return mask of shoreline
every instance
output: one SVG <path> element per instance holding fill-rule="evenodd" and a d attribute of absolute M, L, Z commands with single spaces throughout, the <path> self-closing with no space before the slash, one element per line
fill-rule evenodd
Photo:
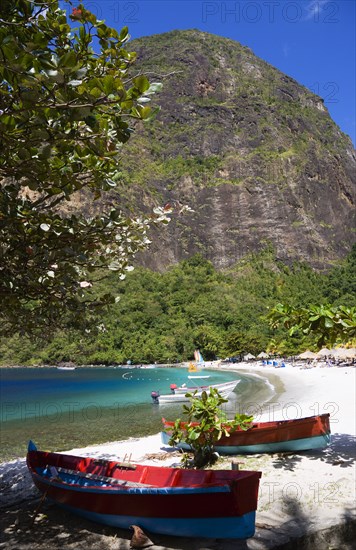
<path fill-rule="evenodd" d="M 354 466 L 356 425 L 355 396 L 355 379 L 356 369 L 352 367 L 316 367 L 309 369 L 288 366 L 280 369 L 256 364 L 239 364 L 221 366 L 218 370 L 228 370 L 265 378 L 274 386 L 276 394 L 261 406 L 257 403 L 250 404 L 255 410 L 255 420 L 267 421 L 308 416 L 330 412 L 331 420 L 332 444 L 323 451 L 309 451 L 297 454 L 252 455 L 237 457 L 242 462 L 241 469 L 260 470 L 262 474 L 256 522 L 256 533 L 253 538 L 239 542 L 201 540 L 189 540 L 178 537 L 149 537 L 158 544 L 162 541 L 166 550 L 194 550 L 203 549 L 228 550 L 237 549 L 256 550 L 269 549 L 286 543 L 296 537 L 306 536 L 324 530 L 328 526 L 334 526 L 335 532 L 348 521 L 355 520 L 355 470 Z M 93 538 L 98 542 L 91 548 L 128 549 L 131 533 L 111 529 L 84 521 L 68 514 L 51 505 L 44 505 L 44 512 L 50 520 L 39 520 L 30 535 L 28 546 L 19 546 L 28 530 L 27 520 L 23 518 L 24 527 L 13 528 L 11 521 L 36 508 L 36 493 L 32 486 L 24 459 L 0 464 L 0 481 L 3 497 L 2 507 L 10 510 L 6 517 L 5 546 L 0 543 L 0 548 L 33 548 L 31 537 L 35 541 L 39 532 L 44 528 L 44 543 L 35 548 L 58 548 L 64 543 L 60 538 L 56 541 L 51 537 L 61 524 L 60 530 L 68 533 L 69 542 L 72 530 L 82 533 L 82 542 Z M 92 446 L 80 449 L 73 449 L 67 453 L 122 460 L 126 459 L 147 464 L 170 466 L 179 462 L 180 454 L 173 449 L 165 447 L 160 443 L 160 433 L 151 436 Z M 232 458 L 222 458 L 221 467 L 229 467 Z M 67 520 L 71 526 L 68 532 Z"/>
<path fill-rule="evenodd" d="M 153 389 L 159 389 L 162 394 L 169 393 L 169 383 L 175 383 L 179 385 L 185 382 L 190 386 L 194 386 L 198 383 L 218 383 L 239 378 L 238 373 L 222 370 L 207 370 L 204 374 L 209 376 L 209 380 L 200 381 L 196 380 L 188 381 L 186 367 L 176 368 L 138 369 L 130 370 L 104 369 L 96 368 L 80 369 L 70 372 L 61 372 L 54 369 L 4 369 L 0 373 L 2 380 L 2 443 L 0 455 L 0 463 L 7 462 L 25 456 L 29 437 L 40 447 L 61 452 L 72 448 L 104 444 L 110 441 L 122 441 L 132 436 L 143 437 L 157 433 L 162 428 L 161 415 L 170 415 L 175 417 L 179 416 L 182 408 L 180 403 L 161 407 L 152 405 L 151 393 Z M 227 413 L 231 418 L 236 412 L 237 402 L 255 399 L 262 403 L 270 399 L 272 392 L 264 380 L 241 375 L 243 380 L 226 405 Z M 43 391 L 47 387 L 49 392 Z"/>
<path fill-rule="evenodd" d="M 148 364 L 132 365 L 127 365 L 111 363 L 109 365 L 105 364 L 74 364 L 74 370 L 79 369 L 85 368 L 122 369 L 138 369 L 142 368 L 144 369 L 152 366 Z M 61 369 L 60 365 L 50 364 L 26 365 L 6 365 L 0 364 L 0 369 L 41 369 L 45 368 L 52 369 Z M 172 364 L 159 364 L 151 365 L 155 368 L 179 368 L 180 364 Z M 70 366 L 68 370 L 73 370 Z"/>

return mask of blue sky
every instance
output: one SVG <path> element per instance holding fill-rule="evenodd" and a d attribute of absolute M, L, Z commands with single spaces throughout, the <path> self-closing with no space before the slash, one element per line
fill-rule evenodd
<path fill-rule="evenodd" d="M 332 118 L 345 133 L 356 143 L 355 129 L 355 52 L 356 4 L 355 0 L 239 0 L 235 1 L 165 0 L 82 0 L 85 6 L 108 24 L 118 29 L 127 25 L 132 38 L 161 33 L 176 29 L 197 29 L 233 39 L 251 48 L 255 54 L 304 85 L 323 98 Z"/>

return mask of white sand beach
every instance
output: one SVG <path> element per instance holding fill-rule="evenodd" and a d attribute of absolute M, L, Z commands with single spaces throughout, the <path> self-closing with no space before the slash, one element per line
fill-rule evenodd
<path fill-rule="evenodd" d="M 290 541 L 290 548 L 351 548 L 345 540 L 340 547 L 338 537 L 340 532 L 345 533 L 355 521 L 355 485 L 356 477 L 355 458 L 356 412 L 355 407 L 356 369 L 352 367 L 317 367 L 306 369 L 289 366 L 282 368 L 243 363 L 220 367 L 266 378 L 274 382 L 278 376 L 280 392 L 267 404 L 252 403 L 246 404 L 257 420 L 274 420 L 303 417 L 330 412 L 332 443 L 326 450 L 283 454 L 242 456 L 234 459 L 239 461 L 241 469 L 262 471 L 255 536 L 247 541 L 200 539 L 190 540 L 178 537 L 151 536 L 156 550 L 225 550 L 240 549 L 259 550 L 281 547 Z M 48 549 L 64 547 L 68 548 L 129 549 L 131 534 L 95 525 L 71 516 L 51 505 L 44 505 L 32 529 L 29 529 L 29 520 L 36 506 L 32 499 L 38 496 L 33 487 L 23 459 L 0 465 L 0 478 L 4 527 L 0 549 L 30 548 Z M 179 463 L 179 453 L 162 445 L 159 433 L 148 437 L 71 450 L 72 454 L 92 456 L 168 466 Z M 302 546 L 300 536 L 316 536 L 314 546 Z M 229 467 L 232 458 L 222 458 L 221 467 Z"/>

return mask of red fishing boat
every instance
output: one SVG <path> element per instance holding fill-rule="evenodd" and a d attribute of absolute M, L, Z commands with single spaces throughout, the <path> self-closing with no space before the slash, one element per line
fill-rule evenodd
<path fill-rule="evenodd" d="M 224 435 L 217 443 L 214 448 L 218 453 L 230 455 L 240 454 L 265 453 L 312 450 L 325 448 L 330 443 L 331 439 L 330 431 L 329 414 L 296 419 L 277 421 L 253 423 L 249 429 L 245 431 L 239 428 L 226 437 Z M 168 444 L 173 426 L 175 422 L 170 422 L 162 418 L 164 429 L 161 433 L 161 439 L 164 444 Z M 176 446 L 189 451 L 189 446 L 180 441 Z M 186 423 L 182 422 L 181 425 L 183 428 Z"/>
<path fill-rule="evenodd" d="M 116 527 L 125 528 L 136 525 L 149 532 L 179 536 L 219 538 L 247 538 L 253 536 L 255 529 L 255 516 L 261 472 L 251 471 L 217 470 L 197 470 L 139 465 L 63 454 L 38 451 L 35 445 L 30 441 L 27 457 L 27 465 L 37 488 L 49 499 L 67 510 L 93 521 Z"/>

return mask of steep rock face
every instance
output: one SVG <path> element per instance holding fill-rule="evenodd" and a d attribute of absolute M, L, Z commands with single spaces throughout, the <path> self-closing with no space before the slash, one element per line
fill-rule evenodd
<path fill-rule="evenodd" d="M 356 155 L 350 140 L 331 119 L 321 99 L 293 80 L 254 55 L 249 49 L 232 40 L 193 30 L 177 31 L 135 40 L 130 47 L 138 53 L 137 68 L 150 75 L 151 81 L 160 80 L 164 82 L 163 90 L 154 100 L 162 107 L 156 119 L 137 130 L 129 145 L 123 172 L 125 178 L 139 188 L 151 187 L 162 203 L 174 199 L 187 204 L 194 210 L 192 214 L 174 218 L 168 228 L 162 231 L 149 253 L 139 259 L 149 267 L 160 269 L 200 251 L 220 269 L 229 266 L 247 254 L 270 244 L 274 246 L 280 259 L 289 262 L 295 259 L 304 260 L 320 269 L 345 256 L 354 240 L 355 216 Z M 151 203 L 144 191 L 140 202 Z"/>

